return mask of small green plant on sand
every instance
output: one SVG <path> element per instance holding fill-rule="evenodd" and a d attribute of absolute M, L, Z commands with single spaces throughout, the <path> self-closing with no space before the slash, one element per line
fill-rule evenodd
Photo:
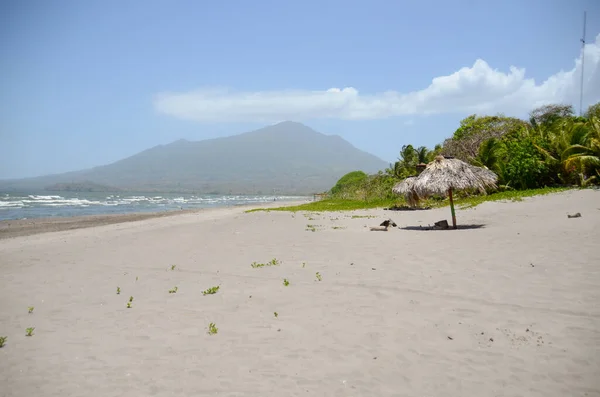
<path fill-rule="evenodd" d="M 322 277 L 320 273 L 318 272 L 316 272 L 316 278 L 318 281 L 322 281 Z"/>
<path fill-rule="evenodd" d="M 120 287 L 117 287 L 116 293 L 118 296 L 121 292 L 121 291 Z"/>
<path fill-rule="evenodd" d="M 133 298 L 134 300 L 133 296 L 130 296 L 129 301 L 129 302 L 133 302 Z"/>
<path fill-rule="evenodd" d="M 207 295 L 216 294 L 218 291 L 220 287 L 221 286 L 216 286 L 209 288 L 202 292 L 204 294 L 202 295 Z"/>
<path fill-rule="evenodd" d="M 316 232 L 317 229 L 316 229 L 315 225 L 309 224 L 308 225 L 307 223 L 305 231 L 306 230 L 307 231 Z"/>
<path fill-rule="evenodd" d="M 306 264 L 304 261 L 302 264 L 302 268 L 305 268 Z"/>
<path fill-rule="evenodd" d="M 290 283 L 289 280 L 284 278 L 283 283 L 284 286 L 289 286 Z"/>
<path fill-rule="evenodd" d="M 30 307 L 28 307 L 28 312 L 29 314 L 33 313 L 34 309 L 34 307 L 32 306 Z"/>
<path fill-rule="evenodd" d="M 274 312 L 274 317 L 277 318 L 278 316 L 278 312 Z"/>
<path fill-rule="evenodd" d="M 129 309 L 133 307 L 132 306 L 131 300 L 130 302 L 127 302 L 126 307 L 127 308 Z"/>
<path fill-rule="evenodd" d="M 0 348 L 4 347 L 4 346 L 6 343 L 6 341 L 8 337 L 7 336 L 3 336 L 1 337 L 0 338 Z"/>
<path fill-rule="evenodd" d="M 281 261 L 280 261 L 275 258 L 274 258 L 269 261 L 270 262 L 265 263 L 261 263 L 253 262 L 251 265 L 252 268 L 259 268 L 267 266 L 279 266 L 281 263 Z"/>
<path fill-rule="evenodd" d="M 169 290 L 168 292 L 171 294 L 177 293 L 178 289 L 178 288 L 176 285 L 175 287 Z"/>
<path fill-rule="evenodd" d="M 217 334 L 218 333 L 218 329 L 215 324 L 216 323 L 210 323 L 208 327 L 208 333 L 211 335 Z"/>
<path fill-rule="evenodd" d="M 176 267 L 176 265 L 171 265 L 171 271 L 174 271 Z"/>
<path fill-rule="evenodd" d="M 26 336 L 32 336 L 33 334 L 34 329 L 35 331 L 35 327 L 28 327 L 30 328 L 26 328 Z"/>

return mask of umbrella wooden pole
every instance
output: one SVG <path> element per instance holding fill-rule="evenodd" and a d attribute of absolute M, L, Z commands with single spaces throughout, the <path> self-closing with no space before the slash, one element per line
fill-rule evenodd
<path fill-rule="evenodd" d="M 457 229 L 456 221 L 455 210 L 453 200 L 453 192 L 451 187 L 448 191 L 449 193 L 449 198 L 451 211 L 452 219 L 453 229 Z"/>

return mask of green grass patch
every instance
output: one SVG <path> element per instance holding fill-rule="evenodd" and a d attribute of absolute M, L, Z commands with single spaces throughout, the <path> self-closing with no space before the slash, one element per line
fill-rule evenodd
<path fill-rule="evenodd" d="M 347 211 L 388 207 L 392 206 L 401 200 L 385 200 L 365 201 L 338 199 L 326 199 L 322 200 L 299 205 L 273 208 L 258 208 L 245 211 L 248 213 L 260 211 L 283 211 L 296 212 L 300 211 L 315 212 Z"/>
<path fill-rule="evenodd" d="M 398 199 L 390 200 L 374 200 L 370 201 L 339 199 L 326 199 L 299 205 L 273 208 L 260 208 L 247 210 L 246 213 L 261 211 L 280 211 L 297 212 L 301 211 L 312 212 L 326 212 L 345 211 L 362 210 L 391 207 L 395 205 L 405 205 L 403 198 L 399 197 Z M 572 189 L 572 187 L 547 187 L 547 188 L 524 190 L 507 190 L 486 195 L 482 195 L 463 197 L 458 193 L 454 200 L 456 205 L 462 209 L 471 208 L 488 201 L 519 201 L 524 198 L 561 192 Z M 437 208 L 449 205 L 448 199 L 438 197 L 425 200 L 421 200 L 419 207 L 428 207 Z"/>
<path fill-rule="evenodd" d="M 215 286 L 210 288 L 209 288 L 202 292 L 203 295 L 210 295 L 215 294 L 219 291 L 220 287 L 219 286 Z"/>

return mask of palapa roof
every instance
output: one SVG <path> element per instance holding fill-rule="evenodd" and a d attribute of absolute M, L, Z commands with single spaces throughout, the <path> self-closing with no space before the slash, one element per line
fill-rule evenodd
<path fill-rule="evenodd" d="M 404 195 L 407 202 L 410 206 L 414 207 L 418 204 L 419 200 L 419 196 L 415 191 L 413 187 L 417 177 L 413 176 L 406 178 L 402 181 L 396 184 L 392 189 L 393 193 L 400 195 Z"/>
<path fill-rule="evenodd" d="M 452 158 L 445 158 L 442 156 L 437 156 L 434 161 L 430 162 L 425 169 L 413 183 L 413 189 L 419 196 L 424 197 L 433 194 L 446 195 L 449 189 L 457 190 L 472 189 L 477 189 L 484 193 L 486 188 L 491 188 L 496 187 L 496 183 L 498 179 L 497 175 L 488 169 L 473 166 L 460 160 Z"/>
<path fill-rule="evenodd" d="M 404 195 L 413 191 L 413 187 L 414 183 L 417 178 L 418 177 L 412 176 L 406 178 L 398 183 L 394 185 L 393 190 L 392 188 L 393 193 L 400 195 Z"/>

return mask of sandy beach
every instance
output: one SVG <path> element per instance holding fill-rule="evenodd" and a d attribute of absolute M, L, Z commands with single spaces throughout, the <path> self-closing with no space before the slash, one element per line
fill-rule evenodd
<path fill-rule="evenodd" d="M 457 211 L 457 223 L 476 227 L 449 231 L 412 230 L 451 217 L 448 207 L 420 212 L 374 210 L 331 213 L 244 212 L 245 208 L 218 209 L 44 233 L 7 234 L 0 241 L 0 335 L 9 337 L 0 352 L 0 396 L 396 396 L 600 396 L 600 190 L 581 190 L 527 199 L 521 202 L 495 202 Z M 385 233 L 368 230 L 390 216 L 399 225 Z M 278 266 L 251 267 L 252 262 L 265 263 L 276 257 Z M 219 285 L 218 293 L 204 296 L 202 291 Z M 207 333 L 211 322 L 219 329 L 215 335 Z M 35 327 L 32 337 L 24 334 L 28 327 Z M 580 218 L 566 217 L 579 211 Z"/>

